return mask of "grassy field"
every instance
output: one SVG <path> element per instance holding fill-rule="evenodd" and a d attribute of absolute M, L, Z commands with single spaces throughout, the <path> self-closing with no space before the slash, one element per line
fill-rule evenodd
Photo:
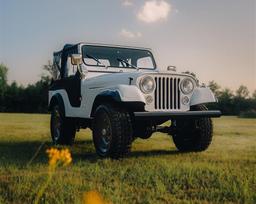
<path fill-rule="evenodd" d="M 81 203 L 83 193 L 92 190 L 96 190 L 107 200 L 117 204 L 130 203 L 251 203 L 256 203 L 256 119 L 239 119 L 235 117 L 224 117 L 214 120 L 214 136 L 213 143 L 207 151 L 202 153 L 182 153 L 177 152 L 170 137 L 159 133 L 147 140 L 138 139 L 133 143 L 132 152 L 129 157 L 118 161 L 109 159 L 103 160 L 96 156 L 91 138 L 90 130 L 84 130 L 79 133 L 75 144 L 71 149 L 73 161 L 70 166 L 58 168 L 50 184 L 41 199 L 42 203 Z M 51 146 L 49 132 L 49 115 L 19 114 L 0 114 L 0 203 L 32 203 L 41 186 L 47 178 L 48 162 L 45 150 Z"/>

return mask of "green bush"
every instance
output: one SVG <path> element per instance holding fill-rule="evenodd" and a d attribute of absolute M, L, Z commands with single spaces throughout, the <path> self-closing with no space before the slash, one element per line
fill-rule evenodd
<path fill-rule="evenodd" d="M 241 118 L 256 118 L 256 110 L 248 110 L 250 111 L 245 111 L 240 113 L 239 116 Z"/>

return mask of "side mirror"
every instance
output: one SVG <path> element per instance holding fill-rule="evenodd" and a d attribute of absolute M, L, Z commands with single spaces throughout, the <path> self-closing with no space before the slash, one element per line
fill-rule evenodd
<path fill-rule="evenodd" d="M 176 71 L 176 66 L 168 66 L 167 69 L 169 71 Z"/>
<path fill-rule="evenodd" d="M 85 78 L 86 74 L 86 72 L 85 74 L 82 70 L 81 64 L 83 63 L 82 56 L 81 54 L 72 54 L 71 57 L 71 63 L 72 65 L 76 65 L 77 67 L 77 71 L 80 73 L 80 77 L 81 79 Z"/>
<path fill-rule="evenodd" d="M 77 65 L 77 66 L 82 64 L 83 63 L 82 59 L 82 55 L 80 54 L 72 54 L 71 57 L 71 64 L 73 65 Z"/>

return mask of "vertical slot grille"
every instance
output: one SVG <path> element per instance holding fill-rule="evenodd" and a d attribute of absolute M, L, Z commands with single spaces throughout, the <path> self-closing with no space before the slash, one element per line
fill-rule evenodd
<path fill-rule="evenodd" d="M 180 78 L 172 77 L 155 77 L 156 87 L 154 95 L 155 99 L 155 109 L 158 110 L 176 110 L 180 109 L 180 89 L 179 91 Z"/>

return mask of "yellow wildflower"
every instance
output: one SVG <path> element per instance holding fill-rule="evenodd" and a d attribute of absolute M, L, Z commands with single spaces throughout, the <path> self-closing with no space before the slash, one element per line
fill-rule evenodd
<path fill-rule="evenodd" d="M 84 192 L 83 199 L 83 204 L 106 204 L 108 203 L 104 201 L 100 194 L 96 191 L 90 191 L 85 193 Z"/>
<path fill-rule="evenodd" d="M 62 163 L 65 166 L 69 164 L 70 162 L 71 164 L 72 158 L 70 152 L 68 149 L 65 149 L 59 150 L 55 148 L 51 148 L 46 151 L 48 155 L 49 159 L 49 166 L 53 168 L 57 165 L 58 162 Z"/>
<path fill-rule="evenodd" d="M 72 160 L 71 155 L 68 149 L 64 149 L 62 150 L 61 150 L 59 154 L 60 154 L 60 159 L 63 163 L 65 165 L 69 165 L 67 164 L 71 163 Z"/>

